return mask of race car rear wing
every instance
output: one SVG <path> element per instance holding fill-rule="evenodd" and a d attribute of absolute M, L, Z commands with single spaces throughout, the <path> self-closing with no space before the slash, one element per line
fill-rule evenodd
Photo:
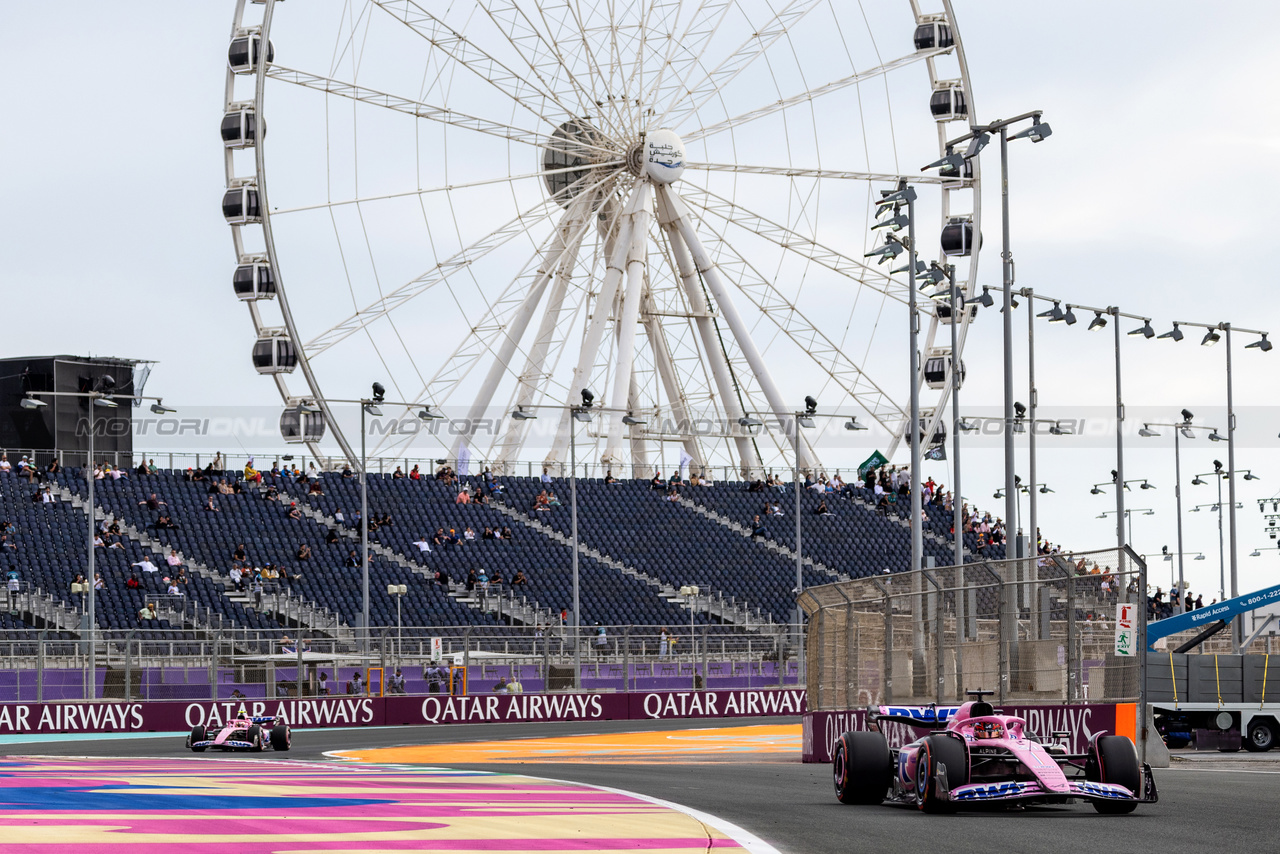
<path fill-rule="evenodd" d="M 882 706 L 869 708 L 867 718 L 869 723 L 900 723 L 916 728 L 933 730 L 945 728 L 951 718 L 960 707 L 950 706 L 940 707 L 935 704 L 926 706 Z"/>

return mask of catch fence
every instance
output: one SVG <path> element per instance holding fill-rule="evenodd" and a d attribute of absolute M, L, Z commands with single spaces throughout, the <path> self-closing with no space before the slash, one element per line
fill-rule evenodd
<path fill-rule="evenodd" d="M 1145 628 L 1145 564 L 1127 548 L 968 564 L 856 579 L 808 589 L 799 599 L 809 619 L 807 643 L 807 682 L 810 711 L 851 709 L 890 703 L 916 704 L 961 702 L 971 690 L 991 691 L 996 702 L 1114 702 L 1138 700 L 1142 675 L 1141 634 Z M 1131 604 L 1132 636 L 1123 639 L 1135 654 L 1118 656 L 1118 617 L 1120 604 Z"/>

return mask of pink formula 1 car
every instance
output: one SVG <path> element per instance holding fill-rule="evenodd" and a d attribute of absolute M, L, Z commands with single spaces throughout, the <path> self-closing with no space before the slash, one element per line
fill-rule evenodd
<path fill-rule="evenodd" d="M 1139 803 L 1156 803 L 1158 796 L 1149 765 L 1140 765 L 1132 742 L 1124 736 L 1094 734 L 1084 754 L 1070 754 L 1061 744 L 1045 742 L 1027 731 L 1024 719 L 997 713 L 989 703 L 978 700 L 950 710 L 933 707 L 883 707 L 867 716 L 869 727 L 892 722 L 934 732 L 894 750 L 881 731 L 850 731 L 841 736 L 835 751 L 833 773 L 837 797 L 844 804 L 879 804 L 884 801 L 912 805 L 928 812 L 948 812 L 970 804 L 1070 803 L 1079 800 L 1089 801 L 1100 814 L 1131 813 Z"/>
<path fill-rule="evenodd" d="M 243 714 L 226 722 L 216 734 L 211 733 L 203 726 L 194 726 L 186 739 L 186 746 L 194 752 L 202 752 L 210 748 L 219 750 L 260 752 L 268 748 L 278 751 L 290 750 L 291 728 L 280 718 L 269 716 L 252 717 Z"/>

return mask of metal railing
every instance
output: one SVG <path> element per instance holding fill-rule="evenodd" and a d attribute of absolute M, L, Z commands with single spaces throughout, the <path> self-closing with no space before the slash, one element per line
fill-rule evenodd
<path fill-rule="evenodd" d="M 575 637 L 572 627 L 557 624 L 537 627 L 380 627 L 374 631 L 369 650 L 362 650 L 359 637 L 339 638 L 311 633 L 292 635 L 229 627 L 203 630 L 100 630 L 93 660 L 80 633 L 51 630 L 7 633 L 0 641 L 0 702 L 82 701 L 99 699 L 200 701 L 320 696 L 343 693 L 356 672 L 365 680 L 378 667 L 387 680 L 399 668 L 405 680 L 405 693 L 422 694 L 448 689 L 450 674 L 473 693 L 488 693 L 504 683 L 518 683 L 525 692 L 572 690 L 575 642 L 582 661 L 581 685 L 586 691 L 751 689 L 803 685 L 791 628 L 779 625 L 772 635 L 720 625 L 583 627 Z"/>

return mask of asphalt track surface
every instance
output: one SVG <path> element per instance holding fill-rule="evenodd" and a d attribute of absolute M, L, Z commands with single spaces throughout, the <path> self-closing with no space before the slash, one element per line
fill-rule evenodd
<path fill-rule="evenodd" d="M 744 828 L 787 854 L 911 851 L 972 853 L 976 851 L 1035 852 L 1127 852 L 1280 851 L 1274 832 L 1275 809 L 1280 800 L 1280 761 L 1256 761 L 1265 757 L 1220 757 L 1225 761 L 1176 761 L 1174 768 L 1155 771 L 1161 801 L 1126 816 L 1100 816 L 1087 804 L 929 816 L 908 808 L 841 806 L 833 797 L 829 765 L 806 765 L 786 757 L 742 755 L 722 761 L 648 764 L 576 763 L 510 763 L 449 766 L 560 779 L 618 788 L 670 801 L 711 814 Z M 460 725 L 346 730 L 297 730 L 289 754 L 255 754 L 254 760 L 325 760 L 329 751 L 614 733 L 760 725 L 761 719 L 739 720 Z M 4 755 L 171 757 L 189 756 L 179 737 L 171 739 L 80 740 L 0 745 Z M 797 723 L 799 719 L 770 719 L 769 724 Z"/>

